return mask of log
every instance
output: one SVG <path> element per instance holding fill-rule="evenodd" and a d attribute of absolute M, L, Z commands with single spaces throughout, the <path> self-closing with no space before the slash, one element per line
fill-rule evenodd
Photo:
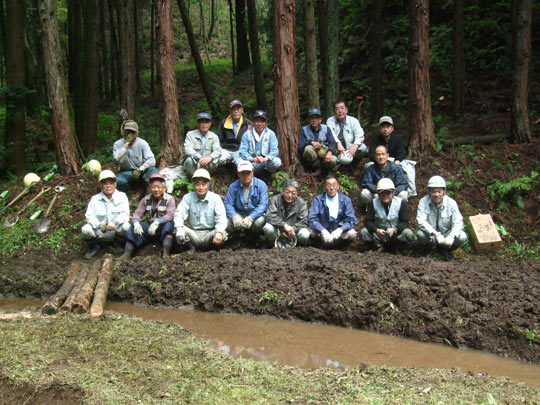
<path fill-rule="evenodd" d="M 72 308 L 72 312 L 77 313 L 84 313 L 89 309 L 90 303 L 99 274 L 101 266 L 101 261 L 95 261 L 91 266 L 86 278 L 83 284 L 75 297 Z"/>
<path fill-rule="evenodd" d="M 82 263 L 78 261 L 74 261 L 69 265 L 66 279 L 60 288 L 53 296 L 48 299 L 40 311 L 44 314 L 52 315 L 57 313 L 62 302 L 65 300 L 72 290 L 75 284 Z"/>
<path fill-rule="evenodd" d="M 64 311 L 71 311 L 73 306 L 74 301 L 76 296 L 84 282 L 89 271 L 89 264 L 85 263 L 84 262 L 83 266 L 78 273 L 72 289 L 69 294 L 61 308 Z"/>
<path fill-rule="evenodd" d="M 108 255 L 103 262 L 99 276 L 96 288 L 95 289 L 94 296 L 90 311 L 90 316 L 97 318 L 103 314 L 107 296 L 109 286 L 112 274 L 113 266 L 113 260 L 112 255 Z"/>
<path fill-rule="evenodd" d="M 477 136 L 465 137 L 460 137 L 449 140 L 443 142 L 443 147 L 445 148 L 460 145 L 476 143 L 483 144 L 501 141 L 508 139 L 508 135 L 504 134 L 498 134 L 496 135 Z"/>

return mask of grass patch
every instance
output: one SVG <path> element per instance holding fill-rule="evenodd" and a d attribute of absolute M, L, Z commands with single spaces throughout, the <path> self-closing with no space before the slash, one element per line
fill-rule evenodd
<path fill-rule="evenodd" d="M 15 385 L 30 382 L 43 389 L 58 383 L 81 388 L 85 393 L 84 403 L 125 404 L 135 403 L 254 404 L 300 403 L 365 404 L 391 404 L 436 403 L 489 404 L 492 398 L 498 403 L 540 403 L 540 390 L 527 388 L 512 383 L 508 380 L 472 375 L 454 370 L 427 370 L 369 366 L 347 371 L 332 369 L 305 370 L 242 359 L 233 359 L 210 347 L 201 339 L 173 324 L 147 321 L 127 316 L 107 313 L 102 319 L 94 320 L 87 316 L 63 315 L 53 318 L 43 318 L 37 315 L 29 319 L 19 318 L 1 321 L 0 338 L 2 345 L 0 360 L 2 371 Z"/>

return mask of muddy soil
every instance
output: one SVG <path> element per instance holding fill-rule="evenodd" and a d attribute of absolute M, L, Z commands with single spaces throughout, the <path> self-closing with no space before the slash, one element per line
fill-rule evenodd
<path fill-rule="evenodd" d="M 83 403 L 84 393 L 78 388 L 71 387 L 61 384 L 52 384 L 45 388 L 39 388 L 32 384 L 26 384 L 14 386 L 7 377 L 0 376 L 0 393 L 1 403 L 6 404 L 28 404 L 39 405 L 44 404 L 67 405 L 75 405 Z"/>

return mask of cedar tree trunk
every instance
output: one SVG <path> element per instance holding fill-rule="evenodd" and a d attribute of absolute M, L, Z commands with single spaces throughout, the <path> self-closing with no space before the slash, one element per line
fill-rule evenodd
<path fill-rule="evenodd" d="M 268 104 L 266 96 L 265 84 L 263 76 L 263 70 L 261 61 L 257 22 L 257 13 L 255 0 L 247 0 L 247 5 L 249 29 L 249 36 L 253 67 L 253 71 L 255 90 L 257 103 L 257 107 L 266 111 L 268 107 Z"/>
<path fill-rule="evenodd" d="M 242 72 L 248 70 L 250 67 L 250 56 L 249 52 L 247 32 L 246 27 L 246 20 L 245 16 L 246 12 L 246 7 L 245 0 L 235 0 L 236 21 L 237 53 L 237 72 Z"/>
<path fill-rule="evenodd" d="M 120 6 L 120 12 L 118 16 L 120 24 L 120 33 L 121 55 L 120 61 L 122 78 L 121 83 L 121 106 L 126 109 L 129 118 L 134 119 L 136 99 L 135 58 L 135 37 L 133 16 L 134 14 L 134 7 L 133 0 L 119 0 Z"/>
<path fill-rule="evenodd" d="M 308 108 L 320 108 L 317 60 L 317 51 L 316 42 L 317 44 L 315 17 L 315 9 L 314 0 L 304 0 L 305 24 L 304 32 L 305 38 L 306 87 L 307 93 L 307 102 Z"/>
<path fill-rule="evenodd" d="M 372 93 L 370 105 L 370 123 L 376 122 L 382 115 L 382 92 L 383 72 L 382 61 L 383 21 L 384 0 L 373 1 L 372 18 L 371 45 L 372 53 L 371 61 L 372 65 Z"/>
<path fill-rule="evenodd" d="M 464 111 L 465 76 L 464 53 L 464 46 L 463 7 L 463 0 L 454 0 L 453 33 L 453 71 L 452 94 L 452 105 L 454 116 L 462 115 Z"/>

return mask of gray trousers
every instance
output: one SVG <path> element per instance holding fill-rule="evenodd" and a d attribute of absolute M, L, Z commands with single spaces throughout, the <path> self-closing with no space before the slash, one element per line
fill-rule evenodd
<path fill-rule="evenodd" d="M 435 236 L 426 234 L 423 230 L 418 230 L 417 235 L 418 242 L 422 245 L 426 245 L 433 244 L 437 245 L 437 242 Z M 455 238 L 453 243 L 450 249 L 453 250 L 458 248 L 464 245 L 467 241 L 467 236 L 465 232 L 461 231 Z"/>
<path fill-rule="evenodd" d="M 315 168 L 320 168 L 322 165 L 332 171 L 336 171 L 339 166 L 338 157 L 332 154 L 332 159 L 330 162 L 326 162 L 324 158 L 319 158 L 316 149 L 311 145 L 307 145 L 304 149 L 304 151 L 302 156 L 305 161 L 310 167 Z"/>
<path fill-rule="evenodd" d="M 378 247 L 379 247 L 385 244 L 391 243 L 402 242 L 400 243 L 408 244 L 414 240 L 414 234 L 412 230 L 406 227 L 402 232 L 395 236 L 390 239 L 381 239 L 376 232 L 371 233 L 364 227 L 361 231 L 361 237 L 364 242 L 372 242 Z"/>
<path fill-rule="evenodd" d="M 266 223 L 263 228 L 263 232 L 268 243 L 268 245 L 274 246 L 274 242 L 280 233 L 279 229 L 268 223 Z M 300 228 L 296 234 L 297 241 L 297 245 L 304 246 L 308 246 L 309 238 L 310 234 L 308 228 Z"/>

